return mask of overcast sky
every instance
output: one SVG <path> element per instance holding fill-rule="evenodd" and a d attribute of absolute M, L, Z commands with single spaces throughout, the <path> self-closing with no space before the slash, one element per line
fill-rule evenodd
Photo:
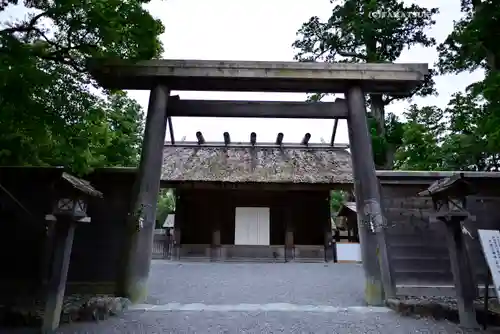
<path fill-rule="evenodd" d="M 162 20 L 167 30 L 162 38 L 165 48 L 164 58 L 180 59 L 235 60 L 292 61 L 295 53 L 291 45 L 295 40 L 296 32 L 305 21 L 315 15 L 328 19 L 332 6 L 329 0 L 199 0 L 155 0 L 147 6 L 153 15 Z M 175 138 L 179 140 L 185 136 L 187 140 L 195 140 L 195 131 L 202 131 L 207 141 L 223 141 L 223 131 L 230 132 L 232 141 L 248 141 L 250 132 L 256 131 L 258 141 L 274 141 L 278 132 L 283 132 L 285 142 L 299 142 L 305 132 L 312 133 L 311 142 L 320 142 L 320 137 L 329 142 L 334 121 L 309 120 L 210 118 L 173 118 Z M 445 107 L 452 93 L 463 89 L 472 82 L 482 79 L 480 73 L 463 73 L 456 76 L 443 76 L 436 79 L 439 96 L 422 99 L 416 97 L 415 102 L 421 105 L 435 105 Z M 407 3 L 417 3 L 422 6 L 439 6 L 440 10 L 436 26 L 429 33 L 439 41 L 444 40 L 453 27 L 453 21 L 461 17 L 459 0 L 406 0 Z M 282 100 L 303 101 L 306 94 L 250 93 L 210 92 L 174 92 L 173 95 L 177 94 L 186 99 Z M 404 52 L 398 62 L 426 62 L 432 65 L 438 56 L 434 49 L 414 48 Z M 149 91 L 131 91 L 130 93 L 146 110 L 149 96 Z M 336 141 L 338 143 L 348 143 L 346 124 L 341 122 Z M 400 115 L 408 103 L 396 103 L 388 106 L 387 110 Z M 26 11 L 10 11 L 10 16 L 18 16 Z"/>
<path fill-rule="evenodd" d="M 154 15 L 161 19 L 167 29 L 162 38 L 165 48 L 164 58 L 183 59 L 291 61 L 295 53 L 291 45 L 301 24 L 316 15 L 328 19 L 332 6 L 329 0 L 212 0 L 208 1 L 196 0 L 155 0 L 148 7 Z M 274 141 L 278 132 L 283 132 L 286 142 L 299 142 L 305 132 L 312 133 L 311 142 L 320 142 L 321 137 L 329 143 L 334 121 L 315 120 L 208 118 L 173 118 L 173 124 L 176 141 L 186 136 L 186 140 L 196 140 L 195 131 L 202 131 L 206 140 L 213 141 L 223 141 L 223 131 L 229 131 L 233 141 L 248 141 L 250 132 L 255 131 L 259 141 Z M 453 28 L 453 21 L 460 17 L 459 0 L 406 0 L 407 3 L 415 2 L 422 6 L 433 6 L 440 5 L 440 11 L 435 28 L 429 33 L 441 42 Z M 171 92 L 187 99 L 283 100 L 303 101 L 306 94 L 250 93 L 208 92 Z M 466 87 L 470 83 L 481 78 L 479 73 L 470 74 L 466 73 L 456 76 L 445 76 L 437 78 L 437 88 L 440 94 L 437 98 L 415 99 L 416 103 L 443 106 L 448 103 L 451 94 Z M 404 52 L 398 62 L 426 62 L 432 65 L 438 57 L 434 49 L 415 48 Z M 146 108 L 149 95 L 146 91 L 135 91 L 130 94 Z M 340 143 L 348 143 L 346 124 L 342 122 L 335 142 Z M 388 106 L 388 111 L 400 114 L 408 103 L 396 103 Z"/>

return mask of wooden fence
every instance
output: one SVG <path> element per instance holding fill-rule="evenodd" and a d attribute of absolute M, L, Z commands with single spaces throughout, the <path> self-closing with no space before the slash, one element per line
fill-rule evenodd
<path fill-rule="evenodd" d="M 166 230 L 164 229 L 156 229 L 154 233 L 153 248 L 153 259 L 170 259 L 171 253 L 171 245 L 169 245 L 169 241 L 166 234 Z"/>

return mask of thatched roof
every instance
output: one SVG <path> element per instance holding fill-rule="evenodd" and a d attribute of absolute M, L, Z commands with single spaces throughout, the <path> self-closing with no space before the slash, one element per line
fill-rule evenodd
<path fill-rule="evenodd" d="M 162 181 L 195 181 L 289 183 L 353 183 L 350 153 L 343 149 L 331 148 L 316 149 L 299 148 L 230 147 L 186 147 L 164 146 Z"/>

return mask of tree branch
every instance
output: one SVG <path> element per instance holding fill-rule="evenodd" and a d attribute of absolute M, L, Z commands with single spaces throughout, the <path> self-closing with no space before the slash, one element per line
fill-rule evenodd
<path fill-rule="evenodd" d="M 27 33 L 33 30 L 39 19 L 43 17 L 48 16 L 49 12 L 50 11 L 46 11 L 35 15 L 27 24 L 26 22 L 20 25 L 7 28 L 0 30 L 0 34 L 12 34 L 18 32 Z"/>
<path fill-rule="evenodd" d="M 353 52 L 339 51 L 337 51 L 337 54 L 343 57 L 353 57 L 365 60 L 367 60 L 367 56 L 365 55 Z"/>

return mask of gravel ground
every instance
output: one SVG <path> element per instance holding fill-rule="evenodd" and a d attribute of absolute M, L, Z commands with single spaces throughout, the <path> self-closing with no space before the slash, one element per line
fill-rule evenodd
<path fill-rule="evenodd" d="M 229 304 L 249 303 L 253 304 L 278 303 L 282 302 L 286 303 L 341 306 L 358 306 L 364 303 L 363 294 L 364 288 L 362 266 L 355 264 L 350 264 L 292 263 L 188 263 L 179 264 L 172 262 L 154 261 L 152 269 L 153 274 L 150 278 L 150 296 L 146 302 L 151 304 L 184 303 Z"/>
<path fill-rule="evenodd" d="M 418 319 L 400 316 L 393 312 L 380 308 L 378 312 L 363 307 L 363 274 L 361 266 L 348 264 L 306 264 L 294 263 L 284 264 L 186 263 L 177 263 L 161 261 L 154 261 L 150 281 L 148 304 L 162 305 L 148 311 L 131 310 L 121 316 L 99 323 L 78 324 L 62 327 L 58 333 L 64 334 L 83 333 L 107 334 L 116 333 L 289 333 L 394 333 L 398 334 L 421 333 L 463 333 L 458 327 L 447 322 L 439 322 L 428 319 Z M 271 304 L 273 303 L 286 303 L 303 307 L 299 310 L 289 310 L 280 306 L 278 311 L 223 310 L 227 306 L 231 308 L 243 304 Z M 304 305 L 321 306 L 330 306 L 330 311 L 318 312 L 304 311 Z M 164 310 L 164 304 L 174 305 L 174 310 Z M 331 311 L 332 306 L 348 308 Z M 182 308 L 188 306 L 191 311 L 183 311 Z"/>
<path fill-rule="evenodd" d="M 146 334 L 169 333 L 205 333 L 209 334 L 216 333 L 312 333 L 317 334 L 326 333 L 353 334 L 361 333 L 365 334 L 372 333 L 388 334 L 392 333 L 403 334 L 424 333 L 429 334 L 454 333 L 462 333 L 456 326 L 445 322 L 436 322 L 429 320 L 418 320 L 410 318 L 402 318 L 393 313 L 374 316 L 344 313 L 332 314 L 323 314 L 287 312 L 252 313 L 240 312 L 217 313 L 205 312 L 175 312 L 171 313 L 149 312 L 134 312 L 117 319 L 113 319 L 99 325 L 81 325 L 66 329 L 60 334 L 81 333 L 108 334 L 117 333 L 129 334 L 142 333 Z"/>

